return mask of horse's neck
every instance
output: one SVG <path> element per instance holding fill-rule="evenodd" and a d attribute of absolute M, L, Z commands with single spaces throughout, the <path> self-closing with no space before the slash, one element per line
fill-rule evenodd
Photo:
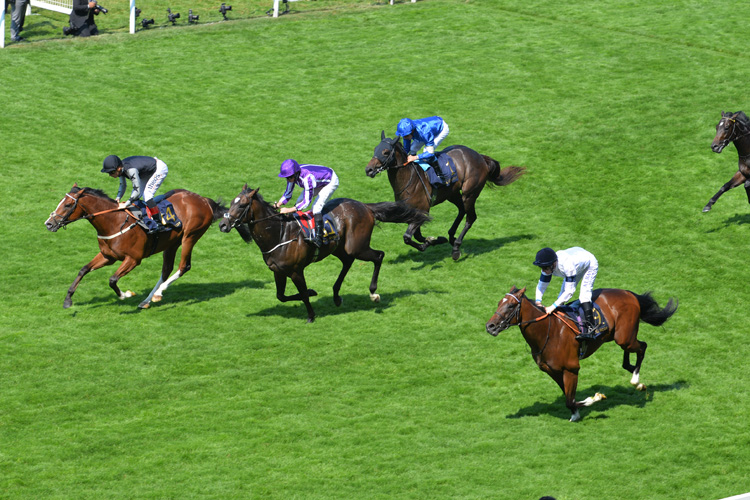
<path fill-rule="evenodd" d="M 268 205 L 255 201 L 253 208 L 253 218 L 255 223 L 250 225 L 253 237 L 256 243 L 262 251 L 266 251 L 280 243 L 288 231 L 289 222 L 283 220 L 283 216 L 275 216 L 278 214 Z"/>
<path fill-rule="evenodd" d="M 428 190 L 431 189 L 428 182 L 419 177 L 424 175 L 420 167 L 413 163 L 406 166 L 392 168 L 388 170 L 389 181 L 394 191 L 395 198 L 398 200 L 406 200 L 411 199 L 422 194 L 429 197 Z M 402 162 L 397 159 L 399 166 Z"/>
<path fill-rule="evenodd" d="M 82 201 L 81 206 L 85 211 L 87 215 L 92 215 L 118 208 L 118 204 L 109 200 L 88 194 Z M 125 211 L 114 211 L 95 216 L 88 219 L 100 234 L 108 231 L 112 224 L 117 222 L 128 216 Z"/>
<path fill-rule="evenodd" d="M 547 337 L 551 330 L 551 326 L 549 322 L 554 320 L 554 317 L 550 316 L 542 320 L 534 322 L 535 319 L 542 317 L 546 313 L 536 306 L 524 295 L 521 300 L 521 312 L 519 316 L 519 322 L 528 324 L 519 325 L 523 335 L 530 347 L 535 350 L 539 351 L 547 341 Z"/>
<path fill-rule="evenodd" d="M 733 141 L 739 156 L 740 160 L 743 161 L 746 165 L 750 166 L 750 135 L 745 135 Z"/>

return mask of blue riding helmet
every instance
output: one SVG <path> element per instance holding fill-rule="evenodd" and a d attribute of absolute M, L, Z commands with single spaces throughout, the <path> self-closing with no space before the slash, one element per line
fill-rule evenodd
<path fill-rule="evenodd" d="M 558 260 L 555 252 L 552 248 L 546 247 L 537 252 L 536 259 L 533 263 L 533 265 L 541 267 L 547 267 L 552 265 Z"/>
<path fill-rule="evenodd" d="M 403 137 L 412 133 L 415 127 L 411 119 L 405 118 L 400 120 L 397 126 L 397 133 L 396 131 L 397 136 Z"/>

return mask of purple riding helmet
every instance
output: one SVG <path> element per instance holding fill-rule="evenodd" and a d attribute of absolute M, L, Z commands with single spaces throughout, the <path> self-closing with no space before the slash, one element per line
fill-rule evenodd
<path fill-rule="evenodd" d="M 288 159 L 283 161 L 280 168 L 280 172 L 279 177 L 285 178 L 293 175 L 300 172 L 300 167 L 297 161 L 293 159 Z"/>

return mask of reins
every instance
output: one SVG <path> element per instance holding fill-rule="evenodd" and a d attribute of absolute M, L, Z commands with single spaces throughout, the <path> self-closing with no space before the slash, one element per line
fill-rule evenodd
<path fill-rule="evenodd" d="M 254 225 L 260 222 L 279 217 L 285 214 L 275 213 L 269 216 L 258 219 L 254 219 L 251 210 L 253 200 L 251 198 L 239 217 L 238 217 L 230 224 L 233 228 L 244 222 L 249 225 Z M 285 241 L 279 243 L 269 250 L 265 251 L 261 250 L 262 254 L 268 254 L 283 246 L 287 245 L 297 240 L 299 236 L 299 231 L 296 236 L 292 239 Z M 284 227 L 283 223 L 280 227 L 279 241 L 281 240 L 284 232 Z M 230 219 L 232 218 L 227 211 L 223 217 Z M 244 220 L 248 217 L 248 213 L 251 219 L 248 221 Z"/>

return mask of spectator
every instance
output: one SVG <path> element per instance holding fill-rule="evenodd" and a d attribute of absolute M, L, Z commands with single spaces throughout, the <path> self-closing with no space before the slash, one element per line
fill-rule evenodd
<path fill-rule="evenodd" d="M 100 11 L 96 1 L 80 0 L 73 0 L 73 9 L 69 17 L 69 26 L 63 29 L 64 35 L 69 35 L 85 37 L 98 35 L 98 28 L 95 23 L 94 16 L 99 14 Z"/>
<path fill-rule="evenodd" d="M 27 7 L 29 6 L 30 0 L 10 0 L 6 4 L 6 10 L 8 3 L 11 5 L 11 41 L 18 42 L 25 40 L 20 35 L 20 33 L 23 29 Z"/>

